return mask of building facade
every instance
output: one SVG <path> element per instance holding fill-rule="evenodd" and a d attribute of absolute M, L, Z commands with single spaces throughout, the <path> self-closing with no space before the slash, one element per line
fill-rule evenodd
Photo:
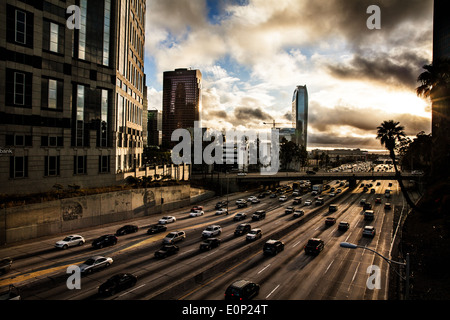
<path fill-rule="evenodd" d="M 144 80 L 145 0 L 73 0 L 19 1 L 7 0 L 0 3 L 0 19 L 3 23 L 0 32 L 0 145 L 3 150 L 0 159 L 0 179 L 5 182 L 0 188 L 0 193 L 29 193 L 49 191 L 56 185 L 64 187 L 71 185 L 83 188 L 113 185 L 120 179 L 117 173 L 140 165 L 143 143 L 142 119 L 144 98 Z M 66 11 L 73 4 L 79 11 Z M 74 28 L 69 27 L 69 20 L 76 23 Z"/>
<path fill-rule="evenodd" d="M 302 86 L 297 86 L 294 92 L 292 102 L 292 110 L 293 128 L 295 128 L 295 142 L 300 145 L 307 147 L 307 140 L 308 118 L 308 93 L 306 85 Z"/>
<path fill-rule="evenodd" d="M 161 146 L 162 142 L 162 112 L 158 110 L 148 110 L 147 113 L 148 118 L 147 119 L 148 141 L 148 146 Z"/>
<path fill-rule="evenodd" d="M 171 148 L 179 142 L 171 142 L 171 136 L 173 131 L 180 128 L 186 129 L 193 128 L 196 121 L 200 126 L 201 118 L 201 101 L 202 79 L 202 75 L 199 70 L 183 69 L 176 69 L 173 71 L 168 71 L 164 72 L 163 81 L 163 99 L 162 104 L 163 112 L 162 145 L 167 148 Z"/>

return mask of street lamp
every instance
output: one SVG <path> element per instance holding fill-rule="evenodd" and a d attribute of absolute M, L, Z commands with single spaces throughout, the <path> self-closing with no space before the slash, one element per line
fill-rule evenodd
<path fill-rule="evenodd" d="M 376 251 L 367 247 L 358 245 L 352 243 L 346 242 L 340 242 L 340 247 L 351 249 L 355 249 L 359 248 L 363 249 L 368 250 L 378 255 L 382 258 L 389 264 L 393 263 L 398 265 L 405 266 L 406 268 L 405 272 L 406 276 L 404 277 L 400 276 L 405 282 L 406 289 L 405 296 L 405 300 L 409 299 L 409 292 L 410 268 L 410 264 L 409 253 L 406 254 L 406 261 L 404 262 L 400 262 L 394 261 L 385 257 Z"/>

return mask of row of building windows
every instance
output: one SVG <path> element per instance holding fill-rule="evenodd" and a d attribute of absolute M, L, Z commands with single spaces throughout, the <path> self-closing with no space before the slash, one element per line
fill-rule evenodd
<path fill-rule="evenodd" d="M 10 179 L 23 178 L 28 178 L 28 156 L 10 156 Z M 61 163 L 60 156 L 44 156 L 44 176 L 47 177 L 56 176 L 60 176 L 61 167 Z M 73 175 L 83 174 L 87 174 L 87 156 L 73 156 Z M 98 156 L 98 173 L 110 173 L 110 156 Z"/>

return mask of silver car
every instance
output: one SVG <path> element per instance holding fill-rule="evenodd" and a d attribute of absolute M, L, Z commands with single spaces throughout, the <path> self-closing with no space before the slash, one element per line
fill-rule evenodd
<path fill-rule="evenodd" d="M 66 249 L 69 247 L 76 246 L 80 246 L 84 244 L 85 243 L 85 239 L 81 236 L 79 235 L 71 235 L 64 238 L 64 239 L 59 241 L 55 243 L 55 247 L 58 248 L 62 249 Z"/>
<path fill-rule="evenodd" d="M 99 256 L 95 256 L 90 258 L 83 263 L 79 265 L 80 271 L 83 273 L 89 273 L 97 269 L 103 268 L 107 267 L 113 263 L 113 259 L 109 257 Z"/>

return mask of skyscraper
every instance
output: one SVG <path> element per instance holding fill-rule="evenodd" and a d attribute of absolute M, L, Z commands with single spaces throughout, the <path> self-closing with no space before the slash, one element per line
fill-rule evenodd
<path fill-rule="evenodd" d="M 173 147 L 178 142 L 171 142 L 171 136 L 173 131 L 179 128 L 189 129 L 194 127 L 194 121 L 201 121 L 201 101 L 202 75 L 200 71 L 183 68 L 164 72 L 163 85 L 163 111 L 162 144 L 166 147 Z"/>
<path fill-rule="evenodd" d="M 295 129 L 295 142 L 299 145 L 303 145 L 306 149 L 307 143 L 307 138 L 308 116 L 308 94 L 307 90 L 306 85 L 302 86 L 297 86 L 294 92 L 292 102 L 292 114 L 293 126 Z"/>
<path fill-rule="evenodd" d="M 5 27 L 0 29 L 0 113 L 0 147 L 10 153 L 0 157 L 0 179 L 7 182 L 0 185 L 0 193 L 23 193 L 48 191 L 55 185 L 77 185 L 81 187 L 94 187 L 114 184 L 121 179 L 115 174 L 121 170 L 140 166 L 143 145 L 142 116 L 144 97 L 144 78 L 145 0 L 121 0 L 18 1 L 7 0 L 0 3 L 0 20 L 5 22 Z M 68 15 L 80 24 L 73 29 L 68 27 Z M 80 13 L 66 14 L 67 8 L 76 4 Z"/>

